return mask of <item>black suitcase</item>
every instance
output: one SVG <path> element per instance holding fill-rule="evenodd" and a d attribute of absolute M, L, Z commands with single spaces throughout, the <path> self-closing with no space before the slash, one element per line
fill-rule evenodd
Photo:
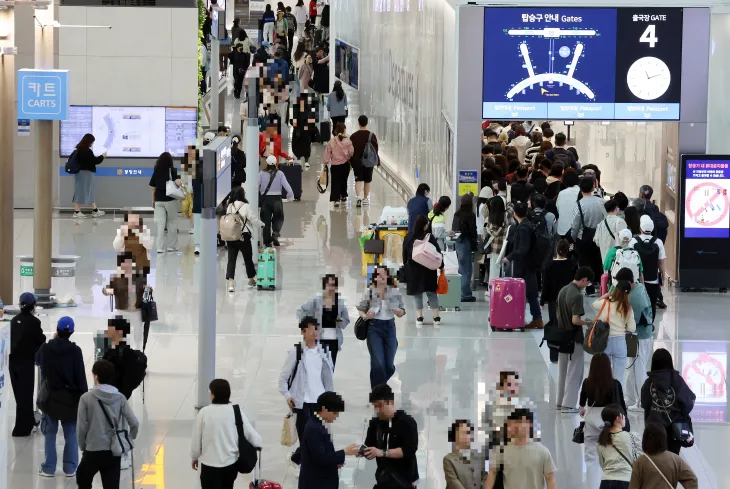
<path fill-rule="evenodd" d="M 294 200 L 298 201 L 301 200 L 302 190 L 302 183 L 303 167 L 297 162 L 292 163 L 294 164 L 283 163 L 279 165 L 279 170 L 282 171 L 292 189 L 294 196 Z M 282 189 L 282 196 L 286 199 L 286 190 Z"/>
<path fill-rule="evenodd" d="M 324 121 L 320 122 L 319 126 L 320 138 L 320 143 L 325 144 L 330 140 L 332 133 L 331 121 L 327 120 L 329 121 Z"/>

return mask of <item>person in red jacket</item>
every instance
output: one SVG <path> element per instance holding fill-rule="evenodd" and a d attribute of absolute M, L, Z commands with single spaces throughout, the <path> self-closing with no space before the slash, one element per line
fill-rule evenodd
<path fill-rule="evenodd" d="M 309 10 L 310 22 L 312 26 L 315 26 L 316 22 L 317 12 L 317 4 L 316 0 L 310 0 L 309 5 Z"/>
<path fill-rule="evenodd" d="M 259 154 L 264 160 L 269 156 L 274 155 L 277 159 L 277 163 L 279 162 L 279 158 L 283 157 L 288 159 L 292 159 L 288 154 L 282 151 L 281 137 L 278 133 L 276 121 L 269 121 L 265 132 L 261 132 L 259 135 Z"/>

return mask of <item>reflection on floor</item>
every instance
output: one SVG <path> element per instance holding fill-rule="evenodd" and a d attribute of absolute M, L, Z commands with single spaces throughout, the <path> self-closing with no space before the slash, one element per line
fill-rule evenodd
<path fill-rule="evenodd" d="M 240 288 L 231 296 L 224 289 L 225 253 L 219 253 L 217 290 L 217 375 L 231 381 L 234 402 L 241 404 L 264 440 L 264 476 L 293 489 L 297 483 L 284 459 L 289 450 L 279 445 L 280 429 L 286 406 L 275 385 L 287 349 L 298 339 L 294 309 L 318 291 L 322 274 L 337 273 L 353 317 L 354 305 L 364 287 L 357 236 L 361 225 L 377 220 L 383 204 L 400 205 L 381 179 L 376 178 L 371 208 L 331 208 L 327 194 L 319 195 L 314 188 L 319 165 L 314 165 L 305 175 L 303 201 L 286 205 L 279 273 L 280 287 L 274 293 Z M 555 368 L 546 361 L 547 352 L 538 348 L 540 333 L 492 333 L 486 325 L 487 305 L 479 294 L 479 302 L 464 305 L 461 312 L 444 313 L 440 329 L 428 323 L 417 329 L 412 313 L 398 321 L 397 373 L 392 383 L 398 394 L 397 400 L 416 418 L 420 432 L 418 459 L 421 477 L 420 488 L 443 489 L 442 457 L 450 450 L 446 432 L 454 418 L 477 420 L 500 369 L 510 368 L 523 374 L 523 392 L 535 402 L 544 445 L 550 449 L 558 469 L 558 488 L 597 488 L 582 461 L 582 447 L 569 441 L 579 417 L 556 414 L 550 400 L 555 396 Z M 133 409 L 143 424 L 135 453 L 135 487 L 146 489 L 198 489 L 197 474 L 190 469 L 189 438 L 195 412 L 198 290 L 196 279 L 199 272 L 184 225 L 181 231 L 182 253 L 153 256 L 152 279 L 161 319 L 153 325 L 148 347 L 149 367 L 144 404 L 139 391 L 132 398 Z M 52 335 L 56 317 L 70 313 L 76 318 L 77 330 L 73 338 L 83 349 L 89 371 L 92 359 L 92 333 L 103 327 L 109 314 L 109 301 L 100 293 L 116 262 L 111 243 L 119 222 L 109 218 L 76 222 L 61 217 L 54 222 L 55 253 L 80 255 L 74 290 L 57 290 L 76 297 L 78 308 L 42 312 L 45 333 Z M 679 367 L 702 371 L 705 352 L 725 370 L 730 329 L 725 297 L 713 294 L 691 295 L 666 292 L 669 309 L 663 314 L 655 345 L 670 348 Z M 725 460 L 728 449 L 725 373 L 715 391 L 700 391 L 711 382 L 695 377 L 694 390 L 704 396 L 694 410 L 697 448 L 682 451 L 702 480 L 701 488 L 726 488 L 730 470 Z M 335 387 L 344 397 L 348 408 L 333 427 L 336 446 L 361 441 L 370 410 L 367 406 L 369 356 L 365 344 L 357 341 L 349 327 L 335 377 Z M 75 488 L 75 481 L 59 477 L 42 480 L 36 475 L 43 456 L 43 436 L 9 440 L 10 488 Z M 341 472 L 341 487 L 370 488 L 374 483 L 374 463 L 350 459 Z M 16 249 L 32 249 L 32 213 L 16 213 Z M 642 420 L 631 414 L 632 429 L 641 432 Z M 131 471 L 123 472 L 122 488 L 130 486 Z M 235 487 L 246 488 L 250 478 L 241 476 Z M 239 284 L 243 275 L 243 264 L 239 263 Z M 15 291 L 22 291 L 18 276 Z"/>

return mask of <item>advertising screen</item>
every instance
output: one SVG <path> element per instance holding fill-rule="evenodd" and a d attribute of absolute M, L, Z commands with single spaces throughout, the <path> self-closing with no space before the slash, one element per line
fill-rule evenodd
<path fill-rule="evenodd" d="M 358 89 L 359 81 L 359 49 L 350 45 L 339 39 L 335 39 L 335 76 L 343 82 L 349 85 L 353 88 Z"/>
<path fill-rule="evenodd" d="M 60 136 L 61 142 L 60 146 L 61 156 L 67 157 L 72 153 L 76 145 L 87 132 L 93 134 L 96 140 L 92 150 L 98 155 L 106 152 L 108 157 L 155 158 L 166 151 L 177 157 L 183 156 L 186 146 L 194 142 L 197 134 L 197 112 L 196 108 L 148 107 L 76 106 L 72 106 L 69 111 L 69 118 L 61 123 Z"/>
<path fill-rule="evenodd" d="M 483 100 L 482 116 L 486 119 L 512 119 L 679 120 L 681 58 L 682 8 L 625 9 L 597 8 L 485 8 Z"/>
<path fill-rule="evenodd" d="M 727 354 L 725 346 L 712 343 L 696 342 L 683 342 L 681 356 L 681 374 L 687 384 L 696 397 L 695 406 L 692 412 L 692 419 L 696 422 L 724 422 L 727 418 L 727 403 L 728 399 L 726 383 L 727 371 Z"/>
<path fill-rule="evenodd" d="M 730 188 L 730 159 L 728 160 L 687 160 L 685 173 L 684 220 L 684 238 L 730 238 L 730 222 L 728 189 Z"/>

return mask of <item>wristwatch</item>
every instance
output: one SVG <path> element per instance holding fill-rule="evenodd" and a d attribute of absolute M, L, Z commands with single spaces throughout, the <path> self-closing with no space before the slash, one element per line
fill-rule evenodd
<path fill-rule="evenodd" d="M 388 458 L 388 449 L 386 449 L 383 453 L 383 457 L 386 458 Z"/>

